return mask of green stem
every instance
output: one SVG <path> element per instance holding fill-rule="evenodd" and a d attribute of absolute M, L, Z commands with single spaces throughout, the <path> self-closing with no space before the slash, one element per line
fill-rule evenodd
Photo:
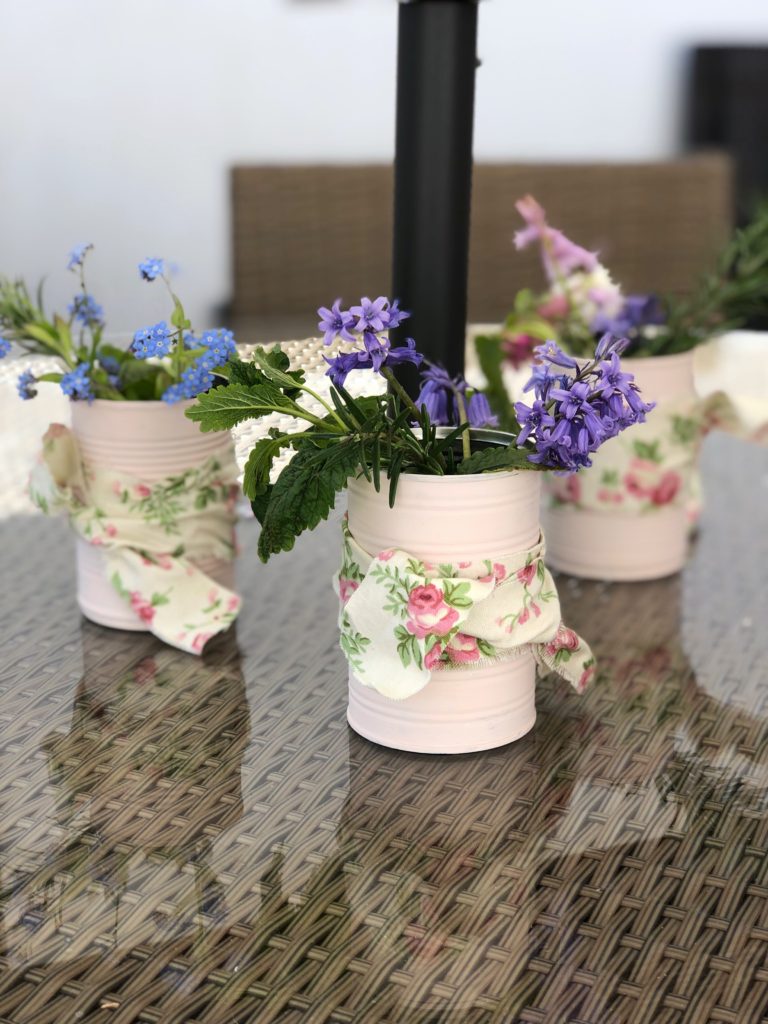
<path fill-rule="evenodd" d="M 178 328 L 177 341 L 173 361 L 175 380 L 178 384 L 180 381 L 182 370 L 182 359 L 184 351 L 183 334 L 183 328 Z"/>
<path fill-rule="evenodd" d="M 297 385 L 301 390 L 313 398 L 326 409 L 328 413 L 332 416 L 338 425 L 347 433 L 347 428 L 335 409 L 318 394 L 307 386 L 302 384 L 303 385 Z"/>
<path fill-rule="evenodd" d="M 413 412 L 418 420 L 422 419 L 420 411 L 408 393 L 396 378 L 391 369 L 386 366 L 382 366 L 380 371 L 381 375 L 386 379 L 391 388 L 411 411 Z"/>
<path fill-rule="evenodd" d="M 468 420 L 464 396 L 457 390 L 455 394 L 459 416 L 459 420 L 460 424 L 467 424 Z M 463 459 L 466 460 L 470 458 L 471 454 L 471 443 L 469 430 L 465 429 L 461 435 L 462 441 L 462 445 Z"/>

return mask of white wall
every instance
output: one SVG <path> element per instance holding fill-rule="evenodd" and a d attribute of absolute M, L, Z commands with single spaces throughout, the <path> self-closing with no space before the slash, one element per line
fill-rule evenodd
<path fill-rule="evenodd" d="M 0 0 L 0 96 L 0 272 L 49 277 L 49 297 L 64 302 L 74 281 L 63 270 L 67 250 L 77 240 L 96 243 L 90 287 L 107 309 L 113 329 L 130 330 L 166 313 L 159 289 L 139 283 L 134 266 L 145 255 L 161 255 L 180 264 L 177 286 L 200 327 L 209 322 L 214 306 L 228 297 L 228 168 L 234 161 L 385 160 L 392 158 L 397 14 L 395 0 L 23 0 Z M 675 152 L 686 46 L 699 42 L 758 42 L 768 40 L 768 7 L 764 0 L 685 0 L 487 0 L 482 4 L 475 150 L 478 158 L 660 158 Z"/>

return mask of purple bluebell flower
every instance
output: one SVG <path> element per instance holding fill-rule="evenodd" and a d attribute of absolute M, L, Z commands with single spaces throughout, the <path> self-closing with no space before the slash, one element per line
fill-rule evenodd
<path fill-rule="evenodd" d="M 386 358 L 386 355 L 389 348 L 389 343 L 386 339 L 382 339 L 376 334 L 369 331 L 365 331 L 362 336 L 364 345 L 368 356 L 371 360 L 374 371 L 378 373 Z"/>
<path fill-rule="evenodd" d="M 69 314 L 86 326 L 93 327 L 103 324 L 103 307 L 90 295 L 86 293 L 82 293 L 75 296 L 73 302 L 69 305 L 68 310 Z"/>
<path fill-rule="evenodd" d="M 354 329 L 360 332 L 368 331 L 378 332 L 386 329 L 389 325 L 388 302 L 387 297 L 380 296 L 374 301 L 367 297 L 362 297 L 360 305 L 351 307 L 350 311 L 357 319 Z"/>
<path fill-rule="evenodd" d="M 140 276 L 144 281 L 151 282 L 164 274 L 165 267 L 163 258 L 147 258 L 138 265 Z"/>
<path fill-rule="evenodd" d="M 555 342 L 550 340 L 543 344 L 535 347 L 534 353 L 541 361 L 546 362 L 568 369 L 578 369 L 578 361 L 565 353 Z"/>
<path fill-rule="evenodd" d="M 606 400 L 616 393 L 626 397 L 628 392 L 632 389 L 634 378 L 632 374 L 622 372 L 620 357 L 614 349 L 607 361 L 602 361 L 598 366 L 599 378 L 598 391 Z"/>
<path fill-rule="evenodd" d="M 559 348 L 550 343 L 540 349 L 539 354 L 544 362 L 534 369 L 525 391 L 534 390 L 536 398 L 531 408 L 518 402 L 515 408 L 521 428 L 517 441 L 518 447 L 532 443 L 535 450 L 528 457 L 534 463 L 560 471 L 571 472 L 591 464 L 590 456 L 605 442 L 636 422 L 641 422 L 653 406 L 642 400 L 632 375 L 622 371 L 619 353 L 624 348 L 624 340 L 605 336 L 598 345 L 596 350 L 609 358 L 601 360 L 597 358 L 581 368 L 574 362 L 571 374 L 556 373 L 555 368 L 564 365 Z"/>
<path fill-rule="evenodd" d="M 419 409 L 425 408 L 430 421 L 433 425 L 446 426 L 453 422 L 450 407 L 450 393 L 431 382 L 426 382 L 416 399 L 415 403 Z"/>
<path fill-rule="evenodd" d="M 455 395 L 458 384 L 441 366 L 431 365 L 421 373 L 422 387 L 415 401 L 417 408 L 425 407 L 431 423 L 435 425 L 449 425 L 456 421 L 457 413 L 455 402 Z"/>
<path fill-rule="evenodd" d="M 521 402 L 515 403 L 515 413 L 521 429 L 516 442 L 520 446 L 524 445 L 531 433 L 536 433 L 547 428 L 553 427 L 555 422 L 553 416 L 547 411 L 547 407 L 543 401 L 536 399 L 531 407 Z"/>
<path fill-rule="evenodd" d="M 3 337 L 0 337 L 0 358 L 3 358 L 9 354 L 11 349 L 11 342 L 7 339 Z"/>
<path fill-rule="evenodd" d="M 373 359 L 366 350 L 361 352 L 343 353 L 334 358 L 324 357 L 329 367 L 326 373 L 335 385 L 343 387 L 347 376 L 353 370 L 374 368 Z M 423 356 L 416 351 L 414 339 L 408 338 L 404 346 L 388 348 L 377 372 L 381 370 L 383 366 L 391 367 L 408 362 L 418 365 L 422 362 Z"/>
<path fill-rule="evenodd" d="M 152 326 L 143 328 L 135 333 L 131 348 L 136 359 L 143 359 L 166 356 L 170 351 L 172 346 L 172 333 L 164 320 Z"/>
<path fill-rule="evenodd" d="M 63 375 L 59 385 L 63 393 L 74 400 L 88 399 L 89 403 L 95 399 L 91 389 L 91 382 L 87 375 L 90 369 L 90 362 L 82 362 L 73 370 Z"/>
<path fill-rule="evenodd" d="M 35 397 L 37 392 L 34 386 L 37 382 L 35 375 L 31 371 L 27 370 L 20 374 L 17 381 L 17 390 L 20 398 L 24 400 L 29 400 Z"/>
<path fill-rule="evenodd" d="M 330 377 L 333 384 L 339 387 L 343 387 L 349 373 L 356 369 L 371 368 L 373 363 L 367 359 L 367 355 L 356 352 L 343 353 L 333 358 L 323 357 L 329 366 L 326 375 Z"/>
<path fill-rule="evenodd" d="M 595 333 L 607 332 L 619 336 L 635 335 L 647 326 L 659 326 L 665 324 L 667 318 L 663 307 L 656 294 L 626 296 L 622 307 L 617 315 L 611 317 L 599 312 L 594 319 L 591 326 Z"/>
<path fill-rule="evenodd" d="M 411 313 L 400 309 L 399 304 L 399 300 L 395 299 L 391 304 L 387 312 L 387 329 L 392 330 L 399 326 L 404 320 L 410 318 Z"/>
<path fill-rule="evenodd" d="M 565 377 L 555 376 L 551 373 L 549 366 L 542 364 L 534 364 L 531 369 L 531 375 L 523 389 L 524 393 L 533 390 L 536 398 L 542 401 L 546 401 L 549 395 L 550 389 L 558 383 L 562 383 Z"/>
<path fill-rule="evenodd" d="M 324 344 L 329 345 L 338 337 L 347 342 L 354 342 L 355 338 L 350 329 L 355 321 L 355 316 L 349 311 L 341 310 L 341 301 L 339 297 L 333 304 L 331 308 L 321 307 L 317 310 L 320 320 L 318 327 L 324 334 Z"/>
<path fill-rule="evenodd" d="M 73 247 L 69 254 L 67 266 L 67 270 L 74 271 L 83 265 L 87 252 L 93 248 L 93 243 L 82 243 Z"/>
<path fill-rule="evenodd" d="M 488 427 L 489 428 L 498 427 L 499 422 L 498 417 L 494 415 L 492 411 L 486 395 L 480 391 L 473 391 L 466 404 L 467 419 L 471 427 L 478 428 Z"/>
<path fill-rule="evenodd" d="M 467 419 L 471 426 L 477 428 L 498 426 L 498 418 L 493 414 L 485 394 L 479 391 L 469 392 L 467 381 L 460 374 L 453 378 L 442 366 L 431 364 L 421 373 L 422 383 L 421 390 L 415 401 L 418 408 L 425 407 L 431 423 L 435 425 L 456 425 L 460 422 L 459 395 L 464 399 Z"/>
<path fill-rule="evenodd" d="M 615 352 L 619 357 L 630 346 L 630 339 L 607 332 L 601 337 L 595 351 L 595 356 L 598 360 L 606 358 Z"/>

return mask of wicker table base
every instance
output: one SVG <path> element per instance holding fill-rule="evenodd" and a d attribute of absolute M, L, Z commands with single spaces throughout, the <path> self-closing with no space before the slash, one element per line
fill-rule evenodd
<path fill-rule="evenodd" d="M 237 630 L 199 660 L 138 636 L 98 628 L 79 619 L 74 598 L 72 542 L 63 523 L 21 516 L 0 523 L 2 602 L 0 793 L 3 820 L 0 1015 L 1 1024 L 433 1024 L 456 1021 L 465 1024 L 759 1024 L 768 1021 L 768 664 L 766 562 L 767 451 L 713 436 L 704 447 L 708 505 L 692 560 L 683 577 L 649 584 L 607 586 L 558 580 L 568 622 L 593 641 L 603 669 L 594 687 L 580 698 L 553 676 L 541 682 L 536 729 L 517 744 L 491 753 L 451 758 L 403 755 L 374 747 L 352 734 L 345 725 L 345 666 L 336 642 L 336 606 L 328 581 L 339 556 L 338 522 L 330 522 L 264 568 L 255 557 L 256 524 L 242 523 L 239 580 L 247 602 Z"/>

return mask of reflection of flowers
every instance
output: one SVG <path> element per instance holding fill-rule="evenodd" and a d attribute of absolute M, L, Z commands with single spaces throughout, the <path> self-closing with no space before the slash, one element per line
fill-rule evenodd
<path fill-rule="evenodd" d="M 443 591 L 433 584 L 416 586 L 410 593 L 407 606 L 408 619 L 406 626 L 409 632 L 419 638 L 423 638 L 431 634 L 444 635 L 448 633 L 459 619 L 458 612 L 444 601 Z"/>

